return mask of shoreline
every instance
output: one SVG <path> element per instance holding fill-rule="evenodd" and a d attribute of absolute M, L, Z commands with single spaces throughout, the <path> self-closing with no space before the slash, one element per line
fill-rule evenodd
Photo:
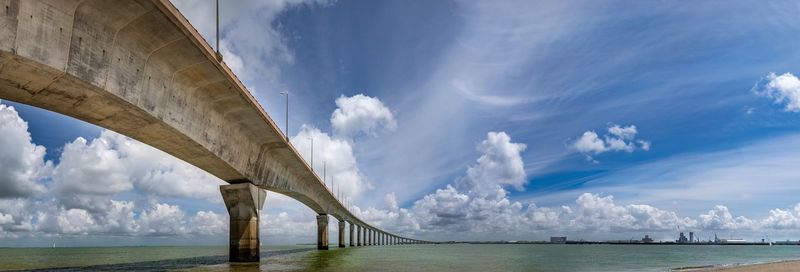
<path fill-rule="evenodd" d="M 768 271 L 769 272 L 783 272 L 800 271 L 800 259 L 794 259 L 792 260 L 784 260 L 771 262 L 744 264 L 738 264 L 715 266 L 707 266 L 685 267 L 677 268 L 670 270 L 676 272 L 704 272 L 713 271 L 736 272 Z"/>

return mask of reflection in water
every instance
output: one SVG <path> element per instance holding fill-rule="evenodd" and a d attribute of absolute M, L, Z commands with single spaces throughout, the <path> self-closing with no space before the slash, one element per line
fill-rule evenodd
<path fill-rule="evenodd" d="M 115 264 L 86 266 L 78 267 L 49 268 L 30 270 L 24 270 L 27 271 L 163 271 L 169 269 L 182 269 L 206 265 L 215 265 L 223 263 L 227 263 L 228 256 L 206 256 L 202 257 L 198 257 L 164 260 Z"/>
<path fill-rule="evenodd" d="M 351 250 L 331 250 L 327 251 L 318 251 L 313 254 L 309 254 L 311 259 L 310 264 L 308 267 L 308 270 L 315 271 L 324 270 L 333 267 L 340 266 L 345 261 L 347 256 L 353 251 Z"/>
<path fill-rule="evenodd" d="M 160 271 L 173 270 L 177 271 L 188 270 L 194 271 L 198 270 L 207 271 L 235 271 L 244 272 L 259 271 L 262 269 L 261 264 L 255 263 L 228 263 L 228 256 L 207 256 L 151 261 L 135 262 L 115 264 L 52 268 L 37 269 L 31 270 L 18 270 L 21 271 L 124 271 Z M 296 253 L 309 252 L 316 252 L 316 249 L 310 248 L 301 248 L 297 249 L 266 251 L 261 253 L 262 258 L 273 258 Z M 272 270 L 297 270 L 287 266 Z"/>
<path fill-rule="evenodd" d="M 261 262 L 256 264 L 229 264 L 225 253 L 228 248 L 216 247 L 155 247 L 38 249 L 20 248 L 0 249 L 0 269 L 40 269 L 50 271 L 237 271 L 384 271 L 394 272 L 417 271 L 473 271 L 477 272 L 492 271 L 667 271 L 675 267 L 713 265 L 784 260 L 800 258 L 800 247 L 788 246 L 707 246 L 577 245 L 539 245 L 535 244 L 501 245 L 481 245 L 456 244 L 446 245 L 338 248 L 327 251 L 318 251 L 312 246 L 271 247 L 262 252 Z"/>

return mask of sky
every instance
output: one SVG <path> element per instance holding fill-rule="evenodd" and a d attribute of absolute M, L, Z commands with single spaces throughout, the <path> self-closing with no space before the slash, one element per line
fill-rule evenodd
<path fill-rule="evenodd" d="M 315 170 L 336 186 L 363 220 L 392 232 L 432 240 L 541 240 L 564 235 L 572 239 L 639 239 L 647 234 L 658 240 L 675 240 L 679 231 L 692 231 L 703 240 L 712 237 L 800 239 L 800 129 L 800 16 L 800 4 L 793 1 L 500 1 L 357 1 L 277 0 L 269 1 L 220 1 L 220 50 L 225 60 L 282 130 L 286 126 L 283 90 L 291 93 L 288 132 L 302 156 L 309 161 L 313 137 Z M 227 244 L 228 216 L 218 191 L 221 180 L 153 148 L 103 128 L 23 104 L 1 100 L 0 113 L 0 246 L 207 244 Z M 262 241 L 266 244 L 310 243 L 316 238 L 314 212 L 293 199 L 269 192 L 261 220 Z M 216 46 L 213 0 L 178 0 L 173 2 L 212 46 Z M 331 241 L 337 240 L 336 223 L 330 223 Z"/>

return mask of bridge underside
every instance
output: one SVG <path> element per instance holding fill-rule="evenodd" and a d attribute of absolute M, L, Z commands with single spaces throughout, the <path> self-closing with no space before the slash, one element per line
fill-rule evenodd
<path fill-rule="evenodd" d="M 235 240 L 244 261 L 257 259 L 258 250 L 251 247 L 258 242 L 258 211 L 263 203 L 263 197 L 243 198 L 240 193 L 225 195 L 235 188 L 259 192 L 263 189 L 280 193 L 296 199 L 321 215 L 329 215 L 346 222 L 374 230 L 349 212 L 322 183 L 252 96 L 224 63 L 218 61 L 213 50 L 167 0 L 142 0 L 120 1 L 94 0 L 5 0 L 5 10 L 0 12 L 0 98 L 15 101 L 67 115 L 117 132 L 152 146 L 200 168 L 233 185 L 221 188 L 231 216 L 231 242 Z M 262 189 L 253 189 L 249 183 Z"/>

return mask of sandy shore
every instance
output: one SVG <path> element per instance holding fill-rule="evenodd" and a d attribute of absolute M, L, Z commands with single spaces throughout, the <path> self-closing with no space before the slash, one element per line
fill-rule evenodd
<path fill-rule="evenodd" d="M 800 260 L 793 260 L 791 261 L 784 261 L 771 263 L 759 264 L 747 265 L 743 265 L 724 267 L 722 267 L 694 268 L 696 269 L 689 268 L 677 270 L 682 272 L 687 271 L 698 271 L 702 272 L 709 271 L 740 272 L 749 272 L 753 271 L 764 272 L 783 272 L 800 271 Z"/>

